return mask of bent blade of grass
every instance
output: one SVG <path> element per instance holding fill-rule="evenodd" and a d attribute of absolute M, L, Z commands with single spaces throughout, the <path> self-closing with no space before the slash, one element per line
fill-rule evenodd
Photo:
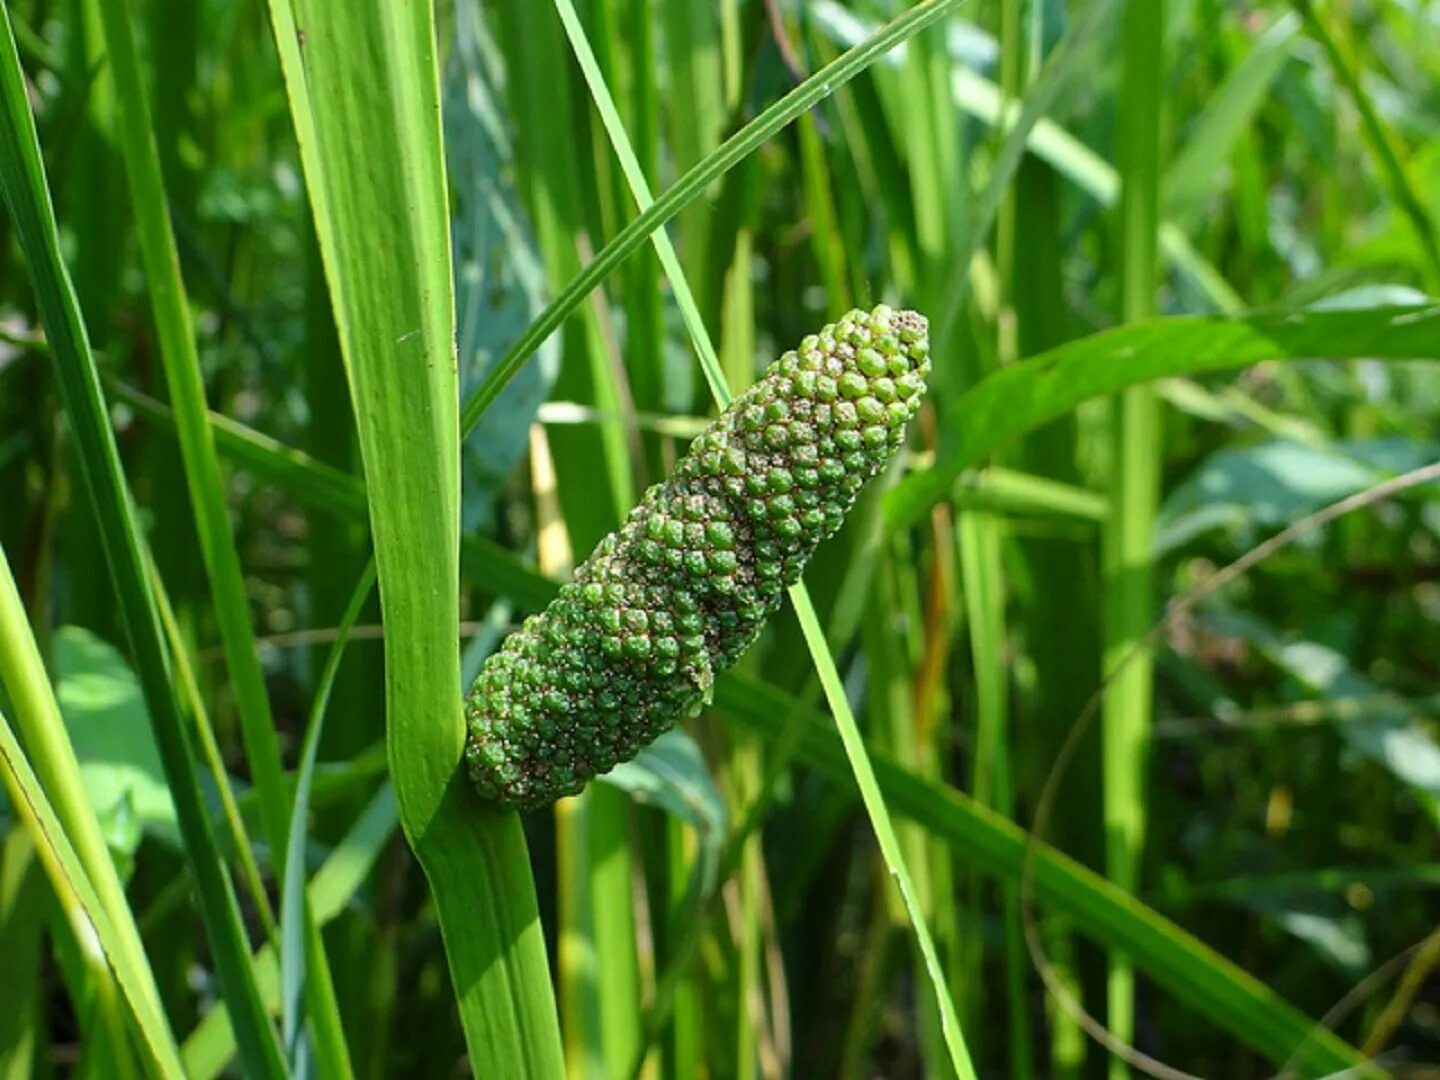
<path fill-rule="evenodd" d="M 800 84 L 689 170 L 648 208 L 618 233 L 570 283 L 492 369 L 487 381 L 465 404 L 462 414 L 462 433 L 467 435 L 515 372 L 585 299 L 593 288 L 659 229 L 741 160 L 807 110 L 882 57 L 889 50 L 938 20 L 964 0 L 923 0 Z"/>
<path fill-rule="evenodd" d="M 112 969 L 142 993 L 133 1013 L 141 1023 L 144 1039 L 157 1045 L 159 1065 L 178 1061 L 176 1044 L 164 1016 L 153 974 L 99 821 L 84 788 L 79 764 L 34 637 L 4 551 L 0 548 L 0 681 L 12 706 L 27 752 L 27 763 L 37 778 L 77 862 L 113 928 L 113 941 L 106 947 Z M 144 1030 L 144 1024 L 157 1022 L 153 1030 Z M 52 877 L 56 867 L 47 861 Z"/>
<path fill-rule="evenodd" d="M 4 714 L 0 712 L 0 771 L 18 817 L 30 832 L 61 909 L 66 915 L 82 948 L 94 940 L 121 991 L 141 1041 L 159 1075 L 179 1078 L 185 1075 L 166 1021 L 146 988 L 149 966 L 137 966 L 127 955 L 125 947 L 65 829 L 40 784 Z"/>
<path fill-rule="evenodd" d="M 926 921 L 884 801 L 877 788 L 834 661 L 803 582 L 788 590 L 846 748 L 888 871 L 894 877 L 913 928 L 940 1012 L 943 1035 L 953 1068 L 963 1080 L 973 1080 L 975 1073 Z M 570 0 L 554 0 L 642 216 L 656 205 Z M 685 313 L 687 327 L 716 402 L 723 409 L 733 398 L 668 237 L 661 230 L 653 234 L 660 260 Z"/>
<path fill-rule="evenodd" d="M 76 441 L 83 479 L 98 525 L 106 562 L 116 592 L 199 897 L 199 906 L 226 1008 L 232 1011 L 243 1061 L 251 1076 L 283 1076 L 284 1070 L 273 1029 L 266 1018 L 248 966 L 248 948 L 234 892 L 224 865 L 199 785 L 184 708 L 170 679 L 169 662 L 141 552 L 140 535 L 101 390 L 98 373 L 73 287 L 60 254 L 60 240 L 33 119 L 10 28 L 8 8 L 0 13 L 0 184 L 27 262 L 62 400 Z"/>
<path fill-rule="evenodd" d="M 402 825 L 431 885 L 472 1066 L 478 1075 L 553 1076 L 563 1069 L 557 1017 L 529 860 L 517 815 L 482 807 L 464 779 L 458 631 L 459 442 L 448 202 L 441 132 L 434 15 L 431 5 L 341 5 L 315 0 L 270 0 L 270 9 L 350 387 L 364 467 L 385 636 L 387 747 Z"/>

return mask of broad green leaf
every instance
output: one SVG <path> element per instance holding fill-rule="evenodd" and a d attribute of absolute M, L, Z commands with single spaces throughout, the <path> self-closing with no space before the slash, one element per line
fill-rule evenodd
<path fill-rule="evenodd" d="M 140 687 L 132 671 L 115 648 L 81 627 L 64 627 L 55 635 L 55 659 L 58 681 L 57 697 L 76 752 L 85 789 L 98 815 L 103 815 L 127 800 L 144 828 L 155 829 L 172 844 L 178 840 L 175 810 L 165 779 Z"/>
<path fill-rule="evenodd" d="M 1167 497 L 1156 522 L 1155 553 L 1168 553 L 1199 535 L 1219 528 L 1228 531 L 1238 549 L 1247 549 L 1263 536 L 1342 498 L 1440 458 L 1440 445 L 1395 439 L 1338 442 L 1322 447 L 1283 441 L 1269 441 L 1255 446 L 1220 450 L 1203 461 L 1193 473 L 1173 488 Z"/>
<path fill-rule="evenodd" d="M 1233 317 L 1160 318 L 1132 324 L 1068 343 L 988 376 L 954 403 L 955 416 L 964 418 L 954 437 L 930 469 L 910 475 L 886 495 L 886 525 L 892 529 L 913 523 L 946 495 L 961 471 L 1030 429 L 1066 413 L 1081 402 L 1162 377 L 1242 367 L 1268 360 L 1331 358 L 1415 359 L 1440 357 L 1440 304 L 1418 307 L 1335 312 L 1275 312 Z"/>
<path fill-rule="evenodd" d="M 503 85 L 497 52 L 483 24 L 479 4 L 456 5 L 453 47 L 447 60 L 443 93 L 445 147 L 452 194 L 458 364 L 461 398 L 477 390 L 496 362 L 544 308 L 546 281 L 535 240 L 514 182 L 514 150 L 504 124 L 504 102 L 496 87 Z M 525 366 L 465 440 L 462 452 L 462 529 L 468 533 L 491 525 L 495 493 L 505 485 L 528 446 L 529 429 L 552 387 L 559 358 L 558 342 L 540 348 L 535 363 Z"/>

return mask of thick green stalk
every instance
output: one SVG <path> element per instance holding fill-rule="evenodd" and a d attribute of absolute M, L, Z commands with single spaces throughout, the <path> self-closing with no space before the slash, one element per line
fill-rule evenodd
<path fill-rule="evenodd" d="M 1133 894 L 1138 886 L 1146 815 L 1145 785 L 1154 688 L 1152 652 L 1141 644 L 1155 618 L 1156 601 L 1151 546 L 1159 494 L 1162 445 L 1158 400 L 1152 387 L 1134 387 L 1124 391 L 1118 404 L 1112 447 L 1111 517 L 1104 531 L 1104 673 L 1111 678 L 1102 711 L 1102 782 L 1107 876 L 1121 888 Z M 1128 0 L 1124 20 L 1118 157 L 1121 180 L 1120 225 L 1122 320 L 1135 321 L 1154 315 L 1158 282 L 1157 250 L 1163 60 L 1164 3 L 1160 0 Z M 1128 1044 L 1134 1035 L 1134 974 L 1130 956 L 1112 951 L 1107 989 L 1108 1025 L 1115 1037 Z M 1125 1062 L 1112 1058 L 1109 1075 L 1116 1080 L 1129 1075 Z"/>
<path fill-rule="evenodd" d="M 1098 549 L 1095 539 L 1040 537 L 1019 540 L 1022 571 L 1016 587 L 1017 623 L 1038 628 L 1029 638 L 1029 647 L 1037 677 L 1028 712 L 1019 719 L 1036 736 L 1027 743 L 1044 749 L 1016 761 L 1017 771 L 1048 772 L 1054 747 L 1059 746 L 1099 680 Z M 1057 174 L 1045 163 L 1029 160 L 1017 173 L 1014 249 L 1026 252 L 1025 264 L 1014 267 L 1013 297 L 1019 355 L 1031 357 L 1064 340 L 1067 328 L 1062 290 L 1063 245 Z M 1017 458 L 1026 468 L 1051 479 L 1038 483 L 1031 473 L 1013 475 L 986 473 L 986 485 L 1015 496 L 1022 511 L 1030 494 L 1038 496 L 1032 507 L 1048 514 L 1072 514 L 1098 524 L 1107 518 L 1110 504 L 1105 496 L 1078 486 L 1077 425 L 1071 415 L 1034 430 L 1018 448 Z M 1100 865 L 1102 841 L 1097 750 L 1087 743 L 1072 762 L 1067 781 L 1067 811 L 1056 825 L 1055 844 L 1090 865 Z M 1056 1002 L 1051 1007 L 1051 1067 L 1056 1080 L 1076 1080 L 1088 1043 L 1079 1026 Z M 1049 937 L 1051 958 L 1081 1000 L 1099 1001 L 1100 968 L 1082 973 L 1097 982 L 1086 995 L 1073 967 L 1080 952 L 1073 947 L 1069 922 L 1057 919 Z"/>
<path fill-rule="evenodd" d="M 477 1075 L 554 1077 L 563 1070 L 555 1005 L 524 837 L 517 816 L 481 806 L 462 778 L 458 637 L 459 434 L 447 191 L 440 127 L 436 34 L 431 5 L 272 0 L 270 7 L 359 431 L 385 630 L 387 745 L 402 825 L 431 885 L 472 1067 Z"/>

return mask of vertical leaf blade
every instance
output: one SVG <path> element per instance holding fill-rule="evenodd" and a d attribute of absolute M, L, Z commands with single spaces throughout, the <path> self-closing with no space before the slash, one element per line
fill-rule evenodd
<path fill-rule="evenodd" d="M 459 434 L 452 277 L 433 14 L 430 4 L 342 4 L 318 0 L 271 0 L 270 7 L 349 381 L 365 474 L 385 634 L 387 743 L 402 825 L 432 887 L 475 1074 L 557 1076 L 561 1071 L 558 1026 L 524 838 L 515 814 L 488 812 L 477 805 L 460 770 L 463 741 L 458 639 Z"/>

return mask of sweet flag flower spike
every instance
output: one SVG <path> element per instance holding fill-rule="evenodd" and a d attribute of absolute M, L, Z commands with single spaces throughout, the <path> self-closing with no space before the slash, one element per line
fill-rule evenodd
<path fill-rule="evenodd" d="M 619 530 L 606 537 L 544 612 L 530 617 L 485 664 L 465 700 L 469 773 L 484 796 L 510 808 L 533 809 L 578 791 L 591 779 L 634 755 L 682 717 L 694 715 L 708 698 L 715 676 L 738 660 L 796 581 L 820 541 L 836 533 L 863 484 L 879 472 L 904 443 L 907 423 L 918 410 L 930 368 L 927 322 L 921 315 L 880 305 L 870 312 L 853 311 L 785 354 L 693 442 L 669 479 L 650 488 Z"/>

